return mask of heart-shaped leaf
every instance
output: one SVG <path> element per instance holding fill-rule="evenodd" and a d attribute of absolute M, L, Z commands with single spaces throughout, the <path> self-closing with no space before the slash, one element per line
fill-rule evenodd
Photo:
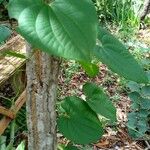
<path fill-rule="evenodd" d="M 101 124 L 95 113 L 90 108 L 86 103 L 86 102 L 81 99 L 77 97 L 69 97 L 65 98 L 61 105 L 61 106 L 64 110 L 62 116 L 61 114 L 57 121 L 59 131 L 63 133 L 63 135 L 72 141 L 79 144 L 86 144 L 90 143 L 95 142 L 100 139 L 103 134 L 103 129 Z"/>
<path fill-rule="evenodd" d="M 90 61 L 91 57 L 91 51 L 94 47 L 96 42 L 97 32 L 97 21 L 96 12 L 91 0 L 84 0 L 80 1 L 74 0 L 56 0 L 49 5 L 44 4 L 41 0 L 12 0 L 9 5 L 8 8 L 10 16 L 17 19 L 19 23 L 19 27 L 18 32 L 29 42 L 34 46 L 44 51 L 54 55 L 59 56 L 70 59 L 85 61 Z"/>
<path fill-rule="evenodd" d="M 92 83 L 87 83 L 83 86 L 83 90 L 86 96 L 87 96 L 86 101 L 91 108 L 92 110 L 101 115 L 107 118 L 112 122 L 115 122 L 116 120 L 116 109 L 112 103 L 109 99 L 105 94 L 101 88 L 100 88 L 96 85 Z"/>
<path fill-rule="evenodd" d="M 141 83 L 147 83 L 148 81 L 147 77 L 140 65 L 138 64 L 134 58 L 125 47 L 122 43 L 121 43 L 106 30 L 100 27 L 99 28 L 98 38 L 101 45 L 102 46 L 97 46 L 94 52 L 96 57 L 98 58 L 105 64 L 113 71 L 126 78 L 126 79 Z"/>

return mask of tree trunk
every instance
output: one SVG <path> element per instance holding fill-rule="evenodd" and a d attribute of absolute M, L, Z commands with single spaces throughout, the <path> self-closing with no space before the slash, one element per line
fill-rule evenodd
<path fill-rule="evenodd" d="M 145 17 L 148 13 L 150 9 L 150 0 L 145 0 L 144 4 L 143 9 L 140 15 L 140 19 L 142 22 L 145 18 Z"/>
<path fill-rule="evenodd" d="M 57 83 L 59 71 L 60 61 L 53 57 L 43 52 L 37 51 L 36 51 L 34 55 L 32 57 L 27 63 L 26 71 L 27 73 L 27 100 L 26 104 L 27 114 L 28 138 L 28 149 L 31 150 L 56 150 L 56 114 L 55 110 L 56 98 Z M 27 54 L 31 56 L 33 52 L 33 51 L 28 43 L 27 46 Z"/>

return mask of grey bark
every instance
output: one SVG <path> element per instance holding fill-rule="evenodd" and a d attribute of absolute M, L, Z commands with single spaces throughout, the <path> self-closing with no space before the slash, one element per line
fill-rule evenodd
<path fill-rule="evenodd" d="M 57 83 L 58 77 L 59 72 L 60 60 L 57 59 L 43 52 L 37 51 L 35 53 L 30 60 L 27 61 L 26 69 L 27 75 L 27 99 L 26 103 L 27 115 L 28 139 L 28 149 L 31 150 L 56 150 L 56 114 L 55 110 L 56 98 Z M 27 53 L 30 57 L 33 52 L 32 48 L 28 43 L 27 45 Z"/>
<path fill-rule="evenodd" d="M 149 13 L 150 9 L 150 0 L 145 0 L 143 8 L 140 14 L 140 20 L 143 21 L 148 13 Z"/>

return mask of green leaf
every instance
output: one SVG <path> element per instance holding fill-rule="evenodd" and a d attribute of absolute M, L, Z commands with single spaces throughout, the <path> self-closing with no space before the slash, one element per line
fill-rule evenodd
<path fill-rule="evenodd" d="M 133 81 L 129 81 L 131 82 L 128 82 L 127 86 L 131 91 L 132 92 L 140 92 L 140 85 L 137 83 Z"/>
<path fill-rule="evenodd" d="M 133 103 L 137 103 L 140 104 L 141 100 L 141 95 L 137 92 L 133 92 L 129 94 L 129 98 L 131 99 Z"/>
<path fill-rule="evenodd" d="M 143 86 L 141 90 L 142 95 L 145 97 L 150 97 L 150 85 L 148 86 Z"/>
<path fill-rule="evenodd" d="M 116 120 L 116 109 L 112 103 L 109 99 L 105 94 L 102 89 L 95 85 L 96 84 L 91 83 L 87 83 L 83 86 L 83 90 L 86 96 L 87 96 L 86 101 L 91 108 L 92 110 L 101 115 L 107 118 L 112 122 L 115 122 Z"/>
<path fill-rule="evenodd" d="M 5 0 L 0 0 L 0 5 L 3 1 Z"/>
<path fill-rule="evenodd" d="M 96 114 L 90 108 L 86 103 L 86 102 L 81 99 L 77 97 L 68 97 L 64 99 L 65 100 L 61 103 L 61 107 L 64 109 L 65 113 L 63 111 L 63 114 L 59 116 L 57 122 L 59 130 L 59 131 L 63 133 L 63 135 L 72 141 L 79 144 L 86 144 L 98 141 L 100 139 L 104 132 L 101 124 Z"/>
<path fill-rule="evenodd" d="M 24 54 L 18 53 L 12 50 L 6 50 L 8 51 L 5 51 L 1 54 L 4 56 L 12 56 L 23 59 L 27 59 L 27 58 Z"/>
<path fill-rule="evenodd" d="M 133 92 L 129 94 L 129 98 L 130 98 L 132 102 L 131 105 L 131 109 L 134 110 L 138 110 L 140 107 L 141 101 L 141 97 L 139 93 L 137 92 Z"/>
<path fill-rule="evenodd" d="M 148 117 L 150 113 L 150 112 L 146 110 L 141 108 L 140 111 L 136 112 L 138 113 L 138 119 L 140 120 L 144 120 L 148 121 Z M 150 108 L 149 107 L 149 109 L 150 109 Z"/>
<path fill-rule="evenodd" d="M 98 38 L 101 44 L 101 46 L 97 46 L 94 52 L 96 57 L 98 58 L 105 64 L 113 71 L 129 80 L 131 80 L 140 83 L 147 83 L 148 81 L 147 77 L 140 65 L 137 62 L 134 58 L 125 47 L 122 43 L 121 43 L 107 31 L 104 29 L 100 27 L 99 28 Z"/>
<path fill-rule="evenodd" d="M 142 134 L 137 130 L 137 126 L 138 120 L 137 113 L 133 112 L 129 113 L 128 114 L 128 121 L 127 125 L 129 133 L 130 136 L 134 138 L 140 137 L 144 135 L 140 135 Z"/>
<path fill-rule="evenodd" d="M 5 136 L 0 136 L 0 150 L 6 150 L 6 141 L 7 137 Z"/>
<path fill-rule="evenodd" d="M 127 124 L 129 127 L 130 128 L 136 129 L 136 125 L 138 121 L 137 118 L 137 113 L 133 112 L 129 112 L 131 113 L 128 113 L 128 124 Z"/>
<path fill-rule="evenodd" d="M 74 0 L 56 0 L 49 5 L 42 3 L 41 0 L 36 1 L 34 0 L 12 0 L 9 5 L 8 8 L 10 16 L 17 19 L 19 23 L 19 27 L 18 30 L 21 35 L 29 42 L 34 46 L 50 54 L 63 57 L 68 59 L 72 59 L 76 60 L 85 61 L 85 60 L 90 62 L 91 56 L 91 52 L 95 46 L 96 42 L 97 32 L 97 18 L 95 8 L 91 1 L 92 0 L 84 0 L 80 1 Z"/>
<path fill-rule="evenodd" d="M 139 138 L 144 136 L 146 131 L 148 131 L 148 118 L 147 118 L 149 114 L 150 113 L 146 110 L 141 110 L 143 109 L 139 110 L 141 111 L 128 113 L 128 121 L 127 125 L 129 132 L 130 135 L 134 138 Z"/>
<path fill-rule="evenodd" d="M 88 99 L 92 98 L 93 95 L 97 95 L 102 93 L 101 89 L 96 85 L 92 83 L 86 83 L 83 87 L 83 91 Z"/>
<path fill-rule="evenodd" d="M 16 150 L 25 150 L 25 142 L 23 140 L 18 146 Z"/>
<path fill-rule="evenodd" d="M 6 38 L 9 38 L 11 34 L 11 32 L 9 28 L 3 25 L 0 25 L 0 43 L 4 42 L 4 41 L 8 39 Z"/>
<path fill-rule="evenodd" d="M 97 65 L 91 63 L 81 62 L 80 63 L 81 65 L 86 72 L 90 77 L 94 77 L 99 73 L 99 69 Z"/>
<path fill-rule="evenodd" d="M 150 84 L 150 71 L 147 71 L 146 74 L 149 81 Z"/>
<path fill-rule="evenodd" d="M 141 101 L 141 108 L 143 109 L 150 110 L 150 99 L 142 98 Z M 150 114 L 150 113 L 149 112 L 149 114 Z"/>
<path fill-rule="evenodd" d="M 147 118 L 143 119 L 140 119 L 137 124 L 137 127 L 141 135 L 144 135 L 145 133 L 148 129 L 147 120 L 144 120 Z"/>

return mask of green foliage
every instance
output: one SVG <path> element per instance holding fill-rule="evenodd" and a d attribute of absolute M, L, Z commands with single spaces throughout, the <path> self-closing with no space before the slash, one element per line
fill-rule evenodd
<path fill-rule="evenodd" d="M 3 57 L 7 56 L 8 58 L 8 56 L 13 57 L 11 56 L 23 59 L 27 59 L 27 57 L 23 54 L 18 53 L 12 50 L 7 50 L 5 51 L 1 53 L 0 52 L 0 57 L 2 54 Z"/>
<path fill-rule="evenodd" d="M 91 57 L 91 51 L 94 47 L 96 42 L 97 22 L 96 12 L 90 0 L 83 0 L 79 2 L 75 0 L 57 0 L 52 3 L 49 6 L 43 3 L 39 0 L 35 3 L 34 1 L 17 0 L 13 0 L 9 5 L 9 13 L 11 17 L 18 19 L 19 24 L 19 28 L 18 30 L 20 34 L 26 38 L 28 42 L 29 42 L 36 47 L 51 54 L 62 57 L 77 60 L 90 61 Z"/>
<path fill-rule="evenodd" d="M 137 11 L 139 14 L 139 9 L 141 5 L 141 4 L 134 0 L 116 0 L 112 1 L 108 0 L 95 0 L 96 7 L 97 11 L 100 21 L 105 23 L 106 22 L 110 22 L 114 23 L 118 25 L 120 25 L 121 29 L 123 30 L 130 29 L 128 28 L 139 26 L 139 18 L 137 16 Z"/>
<path fill-rule="evenodd" d="M 89 62 L 93 51 L 96 38 L 97 25 L 97 21 L 95 13 L 94 8 L 90 2 L 90 0 L 83 0 L 80 4 L 74 0 L 57 1 L 53 2 L 50 6 L 44 4 L 39 0 L 35 6 L 34 2 L 28 1 L 24 2 L 24 0 L 13 0 L 9 5 L 9 12 L 12 17 L 18 19 L 19 23 L 19 30 L 21 34 L 35 46 L 40 48 L 45 51 L 45 50 L 51 54 L 63 57 L 77 60 L 81 60 Z M 131 55 L 122 44 L 109 33 L 105 30 L 100 27 L 99 28 L 98 38 L 102 45 L 102 47 L 98 46 L 97 50 L 94 51 L 96 57 L 97 57 L 114 71 L 128 79 L 138 82 L 147 82 L 147 79 L 143 71 Z M 93 73 L 90 67 L 85 66 L 87 73 L 93 76 Z M 87 15 L 90 10 L 90 14 L 88 17 L 83 15 Z M 96 71 L 97 72 L 94 68 L 94 75 Z M 72 5 L 75 7 L 68 7 Z M 60 11 L 63 12 L 64 16 Z M 33 17 L 28 17 L 29 15 Z M 86 27 L 84 26 L 86 22 Z M 92 70 L 93 71 L 93 66 Z"/>
<path fill-rule="evenodd" d="M 125 47 L 122 43 L 121 43 L 107 31 L 104 29 L 100 27 L 99 28 L 98 38 L 99 40 L 99 44 L 95 50 L 94 52 L 96 57 L 98 58 L 105 64 L 113 71 L 124 77 L 129 80 L 135 81 L 141 83 L 147 83 L 148 81 L 146 75 L 142 69 L 138 64 L 134 58 Z"/>
<path fill-rule="evenodd" d="M 24 105 L 17 114 L 16 119 L 16 126 L 20 128 L 17 129 L 17 132 L 24 132 L 22 131 L 26 132 L 27 131 L 27 127 L 26 116 L 26 108 Z"/>
<path fill-rule="evenodd" d="M 59 117 L 57 122 L 59 130 L 63 133 L 64 136 L 76 143 L 81 144 L 86 144 L 90 143 L 95 142 L 99 139 L 100 139 L 103 134 L 103 130 L 101 121 L 99 120 L 97 116 L 100 115 L 106 118 L 112 122 L 116 122 L 116 110 L 112 103 L 108 100 L 108 98 L 99 87 L 94 84 L 90 83 L 88 83 L 84 85 L 83 90 L 86 96 L 86 101 L 83 100 L 77 97 L 68 97 L 63 100 L 60 105 L 61 114 Z"/>
<path fill-rule="evenodd" d="M 127 86 L 130 88 L 131 92 L 129 95 L 130 98 L 132 102 L 131 108 L 132 110 L 128 115 L 128 120 L 127 127 L 128 125 L 129 134 L 134 138 L 147 138 L 148 134 L 147 136 L 146 132 L 150 131 L 150 127 L 148 122 L 150 121 L 150 117 L 149 119 L 150 113 L 150 86 L 144 85 L 140 85 L 134 82 L 129 82 Z"/>
<path fill-rule="evenodd" d="M 0 149 L 2 150 L 6 150 L 6 136 L 0 136 Z"/>
<path fill-rule="evenodd" d="M 24 105 L 19 111 L 17 114 L 16 118 L 12 121 L 6 130 L 3 134 L 3 136 L 1 136 L 0 137 L 0 150 L 15 150 L 16 143 L 21 139 L 18 139 L 18 133 L 21 134 L 23 132 L 27 131 L 26 116 L 26 108 Z M 3 105 L 7 108 L 9 108 L 14 105 L 15 100 L 17 99 L 18 95 L 15 95 L 15 97 L 9 98 L 2 97 L 0 96 L 1 101 Z M 5 147 L 4 149 L 1 147 Z M 2 140 L 1 138 L 2 137 Z"/>
<path fill-rule="evenodd" d="M 0 5 L 3 1 L 5 0 L 0 0 Z"/>
<path fill-rule="evenodd" d="M 69 145 L 62 150 L 79 150 L 79 149 L 71 145 Z"/>
<path fill-rule="evenodd" d="M 86 72 L 90 77 L 94 77 L 99 73 L 99 69 L 97 65 L 91 63 L 81 62 L 80 63 L 81 65 Z"/>
<path fill-rule="evenodd" d="M 19 144 L 17 148 L 8 146 L 5 145 L 7 145 L 6 140 L 6 136 L 1 136 L 0 139 L 0 150 L 25 150 L 25 142 L 23 141 Z"/>
<path fill-rule="evenodd" d="M 102 89 L 98 87 L 94 84 L 90 83 L 88 83 L 84 85 L 83 90 L 85 94 L 87 97 L 87 102 L 91 109 L 98 114 L 105 117 L 112 122 L 116 122 L 116 109 L 112 103 L 109 99 L 105 94 Z"/>
<path fill-rule="evenodd" d="M 7 27 L 3 25 L 0 25 L 0 44 L 1 44 L 10 37 L 11 33 L 11 30 Z"/>
<path fill-rule="evenodd" d="M 86 144 L 98 141 L 98 140 L 103 134 L 103 130 L 102 126 L 99 121 L 97 117 L 97 116 L 83 100 L 78 98 L 79 97 L 66 97 L 61 104 L 61 108 L 62 108 L 64 112 L 61 114 L 57 122 L 59 130 L 63 133 L 63 135 L 72 141 L 79 144 Z"/>
<path fill-rule="evenodd" d="M 14 138 L 15 129 L 16 123 L 15 125 L 15 121 L 14 119 L 11 123 L 10 128 L 10 141 L 8 145 L 7 144 L 7 137 L 5 136 L 0 136 L 0 150 L 15 150 L 14 146 L 13 148 Z"/>
<path fill-rule="evenodd" d="M 25 142 L 23 140 L 18 146 L 16 149 L 17 150 L 25 150 Z"/>
<path fill-rule="evenodd" d="M 131 111 L 128 115 L 128 127 L 129 133 L 132 137 L 137 139 L 142 138 L 149 139 L 148 133 L 150 130 L 150 123 L 149 125 L 150 119 L 150 85 L 148 84 L 138 84 L 135 82 L 129 82 L 127 85 L 129 88 L 131 92 L 129 95 L 130 98 L 132 102 L 131 107 Z M 147 70 L 146 74 L 147 74 L 149 81 L 150 84 L 150 71 L 149 73 L 150 68 L 150 64 L 148 60 L 149 59 L 144 57 L 149 53 L 149 48 L 141 43 L 140 42 L 138 46 L 138 43 L 134 42 L 137 46 L 135 51 L 134 54 L 137 58 L 142 64 L 143 68 L 145 68 L 145 70 Z M 133 44 L 132 48 L 134 46 Z"/>

